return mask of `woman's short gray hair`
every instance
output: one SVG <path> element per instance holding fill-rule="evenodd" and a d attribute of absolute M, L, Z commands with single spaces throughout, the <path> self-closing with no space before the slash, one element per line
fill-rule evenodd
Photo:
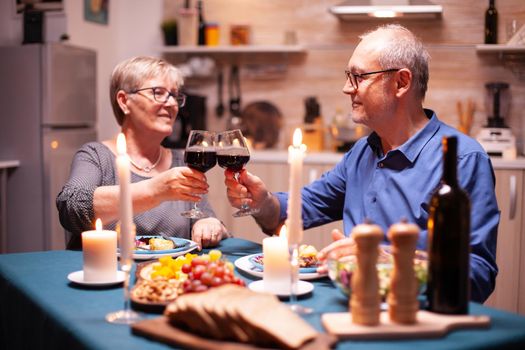
<path fill-rule="evenodd" d="M 407 68 L 413 73 L 413 82 L 415 85 L 415 89 L 419 96 L 424 99 L 427 89 L 429 77 L 429 72 L 428 63 L 431 57 L 422 42 L 408 29 L 398 24 L 388 24 L 379 27 L 373 31 L 364 34 L 359 38 L 363 39 L 371 33 L 379 31 L 392 31 L 397 33 L 383 46 L 379 56 L 379 63 L 382 69 L 399 68 Z"/>
<path fill-rule="evenodd" d="M 183 84 L 183 79 L 179 70 L 174 66 L 168 62 L 160 58 L 145 56 L 138 56 L 130 58 L 119 63 L 114 69 L 111 75 L 110 86 L 110 99 L 113 111 L 118 124 L 122 125 L 125 117 L 124 113 L 120 107 L 117 100 L 117 93 L 121 90 L 128 92 L 140 88 L 144 81 L 157 77 L 166 77 L 174 83 L 178 90 Z"/>

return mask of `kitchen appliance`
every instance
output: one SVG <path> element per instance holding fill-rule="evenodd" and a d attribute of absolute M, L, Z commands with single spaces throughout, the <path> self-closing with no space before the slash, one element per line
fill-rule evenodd
<path fill-rule="evenodd" d="M 10 174 L 7 186 L 8 211 L 7 216 L 7 252 L 33 251 L 65 248 L 65 232 L 59 222 L 55 201 L 57 195 L 68 178 L 72 159 L 75 152 L 83 144 L 97 139 L 95 128 L 96 120 L 96 53 L 92 50 L 56 43 L 50 44 L 32 44 L 20 46 L 0 47 L 0 104 L 1 108 L 0 143 L 0 159 L 14 159 L 20 161 L 20 166 Z"/>
<path fill-rule="evenodd" d="M 487 90 L 486 105 L 486 109 L 489 114 L 486 126 L 482 128 L 477 137 L 477 139 L 489 155 L 494 156 L 502 156 L 511 158 L 515 158 L 516 152 L 516 140 L 509 127 L 505 124 L 504 117 L 508 113 L 510 104 L 509 89 L 509 84 L 504 82 L 488 82 L 485 86 Z"/>
<path fill-rule="evenodd" d="M 443 8 L 441 5 L 437 5 L 427 0 L 346 0 L 339 4 L 330 7 L 328 11 L 341 20 L 370 20 L 370 18 L 390 18 L 397 17 L 411 19 L 438 19 L 442 17 Z"/>

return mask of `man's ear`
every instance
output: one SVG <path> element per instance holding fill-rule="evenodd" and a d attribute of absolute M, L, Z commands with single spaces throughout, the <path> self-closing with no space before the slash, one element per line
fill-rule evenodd
<path fill-rule="evenodd" d="M 412 84 L 412 80 L 413 76 L 411 71 L 409 69 L 403 68 L 398 71 L 396 75 L 397 75 L 396 84 L 397 92 L 395 96 L 400 97 L 407 93 L 410 89 Z"/>
<path fill-rule="evenodd" d="M 129 114 L 129 109 L 127 105 L 129 98 L 128 100 L 127 92 L 126 94 L 123 90 L 119 90 L 116 95 L 116 99 L 119 106 L 125 115 Z"/>

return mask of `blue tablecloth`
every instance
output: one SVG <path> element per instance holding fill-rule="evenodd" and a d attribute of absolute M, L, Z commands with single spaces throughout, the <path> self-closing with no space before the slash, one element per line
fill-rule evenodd
<path fill-rule="evenodd" d="M 73 251 L 48 251 L 43 252 L 0 255 L 0 349 L 168 349 L 165 345 L 131 334 L 129 326 L 109 324 L 105 320 L 105 314 L 123 308 L 123 286 L 93 289 L 76 286 L 67 280 L 67 274 L 82 269 L 82 253 Z M 397 340 L 379 341 L 343 341 L 338 343 L 337 349 L 428 349 L 525 349 L 525 317 L 485 307 L 478 304 L 471 304 L 471 313 L 490 315 L 492 327 L 488 330 L 465 330 L 455 331 L 440 339 Z M 319 316 L 326 312 L 341 312 L 347 309 L 347 300 L 332 284 L 328 278 L 314 281 L 315 287 L 313 294 L 299 300 L 301 304 L 314 308 L 315 312 L 304 318 L 319 330 L 323 330 Z M 218 247 L 231 260 L 261 251 L 260 245 L 240 239 L 226 239 Z M 248 283 L 252 280 L 249 276 L 241 275 Z"/>

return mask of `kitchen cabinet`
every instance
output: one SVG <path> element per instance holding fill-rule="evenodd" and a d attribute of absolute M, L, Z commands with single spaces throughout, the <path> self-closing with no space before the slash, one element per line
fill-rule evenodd
<path fill-rule="evenodd" d="M 498 232 L 498 238 L 496 258 L 499 270 L 496 282 L 496 289 L 487 301 L 486 305 L 505 310 L 525 314 L 525 259 L 522 255 L 525 250 L 525 239 L 521 238 L 525 235 L 524 217 L 523 213 L 525 192 L 524 187 L 524 169 L 496 169 L 496 194 L 501 214 Z"/>

